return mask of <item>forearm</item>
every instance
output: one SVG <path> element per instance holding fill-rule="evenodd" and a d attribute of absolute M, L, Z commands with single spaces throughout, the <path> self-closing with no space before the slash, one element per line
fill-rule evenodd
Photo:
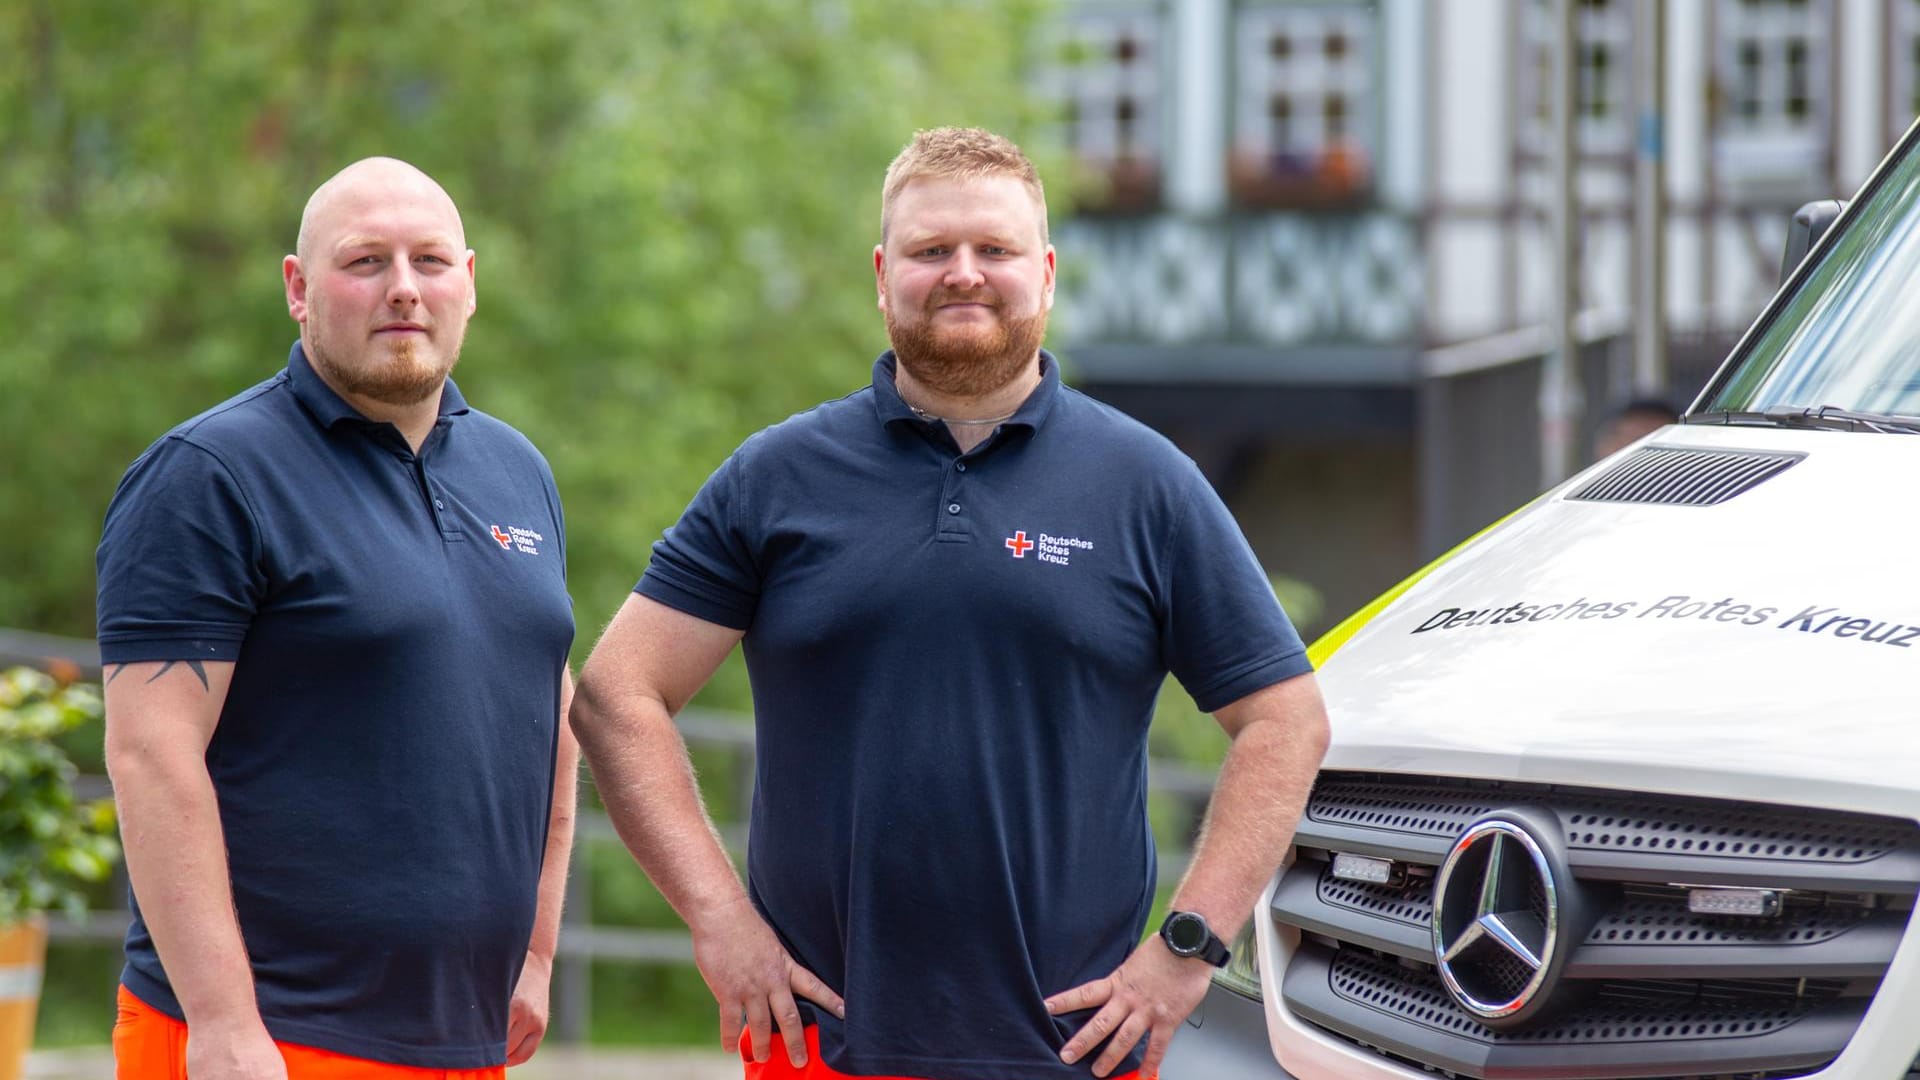
<path fill-rule="evenodd" d="M 1284 858 L 1326 748 L 1328 727 L 1315 689 L 1310 696 L 1291 692 L 1280 697 L 1284 707 L 1270 709 L 1239 729 L 1226 756 L 1189 867 L 1170 903 L 1173 909 L 1195 911 L 1203 915 L 1222 938 L 1239 932 L 1257 897 Z"/>
<path fill-rule="evenodd" d="M 553 791 L 546 845 L 541 871 L 535 923 L 529 947 L 531 953 L 551 962 L 557 950 L 562 912 L 564 905 L 575 827 L 579 763 L 578 744 L 565 720 L 566 709 L 563 703 L 556 758 Z"/>
<path fill-rule="evenodd" d="M 663 702 L 642 696 L 607 704 L 584 682 L 569 714 L 605 809 L 626 846 L 680 917 L 696 930 L 707 914 L 745 900 L 745 891 L 702 802 L 687 750 Z"/>
<path fill-rule="evenodd" d="M 1214 713 L 1232 739 L 1187 872 L 1170 901 L 1170 910 L 1198 913 L 1220 938 L 1233 938 L 1245 924 L 1257 895 L 1283 858 L 1327 744 L 1327 723 L 1317 687 L 1309 673 L 1256 691 Z M 1132 951 L 1125 962 L 1110 975 L 1050 996 L 1046 1007 L 1055 1016 L 1091 1008 L 1100 1010 L 1063 1045 L 1060 1058 L 1071 1065 L 1107 1044 L 1093 1064 L 1093 1075 L 1108 1076 L 1143 1036 L 1148 1039 L 1139 1074 L 1154 1075 L 1176 1030 L 1206 993 L 1211 967 L 1180 955 L 1151 937 Z"/>
<path fill-rule="evenodd" d="M 190 1024 L 211 1025 L 260 1022 L 252 974 L 232 901 L 231 885 L 216 797 L 202 754 L 192 746 L 152 744 L 118 752 L 109 758 L 128 874 L 145 922 L 173 990 Z"/>

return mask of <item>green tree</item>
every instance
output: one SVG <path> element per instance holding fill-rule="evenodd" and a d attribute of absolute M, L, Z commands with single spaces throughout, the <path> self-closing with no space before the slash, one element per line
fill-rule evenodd
<path fill-rule="evenodd" d="M 402 156 L 436 176 L 459 202 L 478 261 L 479 308 L 457 377 L 473 403 L 523 429 L 549 455 L 567 508 L 570 576 L 584 651 L 645 566 L 649 547 L 712 469 L 751 431 L 862 384 L 885 339 L 869 282 L 882 170 L 915 128 L 948 123 L 989 125 L 1031 145 L 1047 120 L 1028 93 L 1040 38 L 1041 0 L 700 0 L 694 3 L 319 0 L 305 7 L 251 0 L 158 4 L 121 0 L 15 0 L 0 12 L 0 404 L 0 526 L 14 555 L 0 582 L 0 625 L 92 636 L 94 549 L 107 499 L 130 460 L 168 428 L 277 371 L 294 336 L 278 276 L 307 194 L 336 169 L 367 154 Z M 97 1042 L 111 1022 L 98 987 L 115 971 L 114 950 L 67 947 L 49 968 L 43 1039 Z M 711 1004 L 692 972 L 596 971 L 606 1003 L 646 997 L 710 1039 Z M 622 852 L 583 853 L 606 864 L 596 918 L 635 924 L 673 922 Z M 748 705 L 736 660 L 707 696 L 716 705 Z M 671 1008 L 651 998 L 649 978 L 680 989 Z"/>
<path fill-rule="evenodd" d="M 723 457 L 750 431 L 861 384 L 884 339 L 868 279 L 883 167 L 916 126 L 974 122 L 1026 137 L 1044 122 L 1028 92 L 1040 14 L 1036 0 L 706 0 L 692 4 L 325 1 L 300 9 L 253 0 L 158 6 L 125 0 L 24 0 L 0 13 L 0 273 L 0 461 L 0 524 L 18 561 L 0 580 L 0 624 L 90 635 L 93 550 L 106 501 L 129 460 L 167 428 L 277 370 L 293 335 L 277 276 L 306 194 L 340 165 L 372 153 L 399 155 L 432 172 L 460 201 L 478 264 L 480 306 L 457 377 L 475 404 L 523 428 L 550 457 L 569 511 L 569 556 L 584 645 L 629 589 L 654 539 Z M 744 705 L 734 677 L 717 696 Z"/>

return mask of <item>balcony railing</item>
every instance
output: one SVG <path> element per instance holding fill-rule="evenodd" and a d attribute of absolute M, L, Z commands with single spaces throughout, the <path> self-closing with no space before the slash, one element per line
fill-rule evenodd
<path fill-rule="evenodd" d="M 1423 255 L 1419 220 L 1390 212 L 1371 211 L 1345 214 L 1266 214 L 1197 219 L 1168 215 L 1122 218 L 1080 218 L 1060 223 L 1054 240 L 1062 259 L 1056 325 L 1062 345 L 1252 345 L 1273 347 L 1305 344 L 1406 345 L 1420 338 L 1423 306 Z"/>

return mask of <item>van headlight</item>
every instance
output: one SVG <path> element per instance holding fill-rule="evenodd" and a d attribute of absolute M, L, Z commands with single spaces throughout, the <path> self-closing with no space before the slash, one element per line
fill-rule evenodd
<path fill-rule="evenodd" d="M 1254 920 L 1250 919 L 1247 924 L 1229 944 L 1231 956 L 1227 964 L 1215 972 L 1212 977 L 1215 984 L 1242 997 L 1259 1003 L 1262 998 Z"/>

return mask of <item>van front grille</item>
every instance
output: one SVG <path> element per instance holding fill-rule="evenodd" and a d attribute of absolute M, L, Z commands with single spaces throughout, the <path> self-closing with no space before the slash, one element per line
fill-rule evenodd
<path fill-rule="evenodd" d="M 1320 777 L 1297 835 L 1297 852 L 1272 894 L 1271 918 L 1302 933 L 1280 988 L 1289 1010 L 1330 1032 L 1396 1060 L 1463 1077 L 1674 1078 L 1801 1075 L 1834 1060 L 1850 1039 L 1904 935 L 1920 885 L 1920 826 L 1911 821 L 1797 808 L 1602 790 L 1326 771 Z M 1553 1010 L 1515 1029 L 1494 1030 L 1454 1001 L 1437 973 L 1433 940 L 1434 875 L 1457 837 L 1480 818 L 1502 808 L 1525 808 L 1561 826 L 1554 840 L 1585 913 L 1551 995 Z M 1689 890 L 1702 885 L 1771 889 L 1785 898 L 1779 915 L 1767 918 L 1708 916 L 1688 911 Z M 1342 852 L 1390 860 L 1400 868 L 1391 886 L 1336 879 L 1331 857 Z"/>

